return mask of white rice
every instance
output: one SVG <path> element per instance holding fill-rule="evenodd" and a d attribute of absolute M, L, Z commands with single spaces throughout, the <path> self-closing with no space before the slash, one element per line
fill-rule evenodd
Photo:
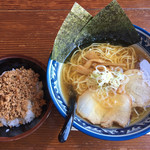
<path fill-rule="evenodd" d="M 9 121 L 5 121 L 7 120 L 3 118 L 0 118 L 0 122 L 5 126 L 13 127 L 17 127 L 21 125 L 19 124 L 20 120 L 23 124 L 29 123 L 35 118 L 35 114 L 33 113 L 31 109 L 32 109 L 32 105 L 30 99 L 28 102 L 28 112 L 27 110 L 25 118 L 21 119 L 23 118 L 17 118 L 13 120 Z"/>

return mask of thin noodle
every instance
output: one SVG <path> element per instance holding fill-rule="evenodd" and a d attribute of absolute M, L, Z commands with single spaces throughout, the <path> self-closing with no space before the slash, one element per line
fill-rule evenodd
<path fill-rule="evenodd" d="M 130 46 L 131 47 L 114 46 L 109 44 L 103 43 L 93 43 L 93 44 L 86 48 L 82 50 L 80 48 L 74 52 L 69 63 L 64 65 L 63 72 L 63 78 L 66 83 L 71 84 L 76 88 L 77 92 L 79 95 L 83 93 L 86 90 L 91 87 L 93 89 L 95 85 L 91 82 L 93 81 L 89 81 L 89 75 L 83 75 L 79 73 L 76 71 L 76 67 L 77 65 L 81 65 L 83 66 L 87 60 L 87 59 L 85 56 L 88 51 L 94 51 L 100 59 L 105 60 L 103 61 L 108 62 L 120 64 L 126 64 L 126 66 L 121 68 L 125 71 L 129 69 L 133 69 L 135 66 L 136 61 L 137 63 L 137 59 L 136 54 L 134 48 Z M 82 82 L 81 80 L 82 78 Z M 96 90 L 96 87 L 95 88 Z"/>

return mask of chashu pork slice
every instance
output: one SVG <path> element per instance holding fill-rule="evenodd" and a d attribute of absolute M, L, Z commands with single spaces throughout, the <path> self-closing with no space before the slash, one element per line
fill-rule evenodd
<path fill-rule="evenodd" d="M 95 97 L 95 93 L 88 90 L 85 92 L 80 96 L 79 97 L 77 103 L 77 111 L 83 118 L 88 120 L 89 121 L 93 124 L 100 124 L 105 111 L 101 106 L 99 102 L 97 101 Z"/>
<path fill-rule="evenodd" d="M 145 107 L 149 105 L 150 105 L 150 87 L 145 81 L 143 78 L 143 72 L 139 71 L 141 70 L 135 69 L 131 69 L 133 70 L 129 70 L 124 73 L 129 77 L 129 81 L 128 82 L 125 86 L 125 90 L 128 95 L 132 98 L 132 107 Z"/>
<path fill-rule="evenodd" d="M 105 107 L 104 103 L 101 103 L 101 101 L 97 99 L 97 97 L 95 93 L 88 90 L 79 97 L 77 103 L 77 111 L 83 118 L 88 120 L 92 123 L 95 124 L 99 124 L 103 127 L 107 127 L 108 128 L 112 126 L 114 122 L 118 123 L 119 125 L 123 127 L 127 125 L 130 119 L 131 111 L 131 100 L 129 96 L 125 94 L 118 94 L 111 99 L 110 101 L 115 101 L 111 107 L 110 108 L 106 107 Z"/>
<path fill-rule="evenodd" d="M 111 100 L 111 101 L 115 101 L 115 104 L 111 107 L 113 108 L 106 109 L 106 112 L 101 121 L 101 126 L 105 127 L 106 128 L 110 127 L 114 124 L 112 123 L 116 123 L 123 127 L 124 127 L 129 124 L 130 118 L 132 105 L 132 101 L 130 97 L 126 94 L 118 94 L 114 96 L 113 96 Z"/>

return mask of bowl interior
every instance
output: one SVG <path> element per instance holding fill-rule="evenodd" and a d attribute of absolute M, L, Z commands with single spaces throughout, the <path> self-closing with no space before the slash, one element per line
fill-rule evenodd
<path fill-rule="evenodd" d="M 20 125 L 19 127 L 11 127 L 13 128 L 5 127 L 0 127 L 0 140 L 12 140 L 23 137 L 31 133 L 39 127 L 44 121 L 48 115 L 50 111 L 52 104 L 49 94 L 46 81 L 46 74 L 41 64 L 36 61 L 34 61 L 29 58 L 24 57 L 20 56 L 10 56 L 12 57 L 7 57 L 0 59 L 0 73 L 1 75 L 4 71 L 8 71 L 13 69 L 20 68 L 23 66 L 24 66 L 24 68 L 28 69 L 30 68 L 40 75 L 39 80 L 42 81 L 43 84 L 44 98 L 46 101 L 46 106 L 45 104 L 42 108 L 42 112 L 40 116 L 29 123 L 24 125 Z M 8 137 L 10 138 L 5 138 Z"/>
<path fill-rule="evenodd" d="M 114 128 L 110 129 L 102 128 L 99 126 L 93 125 L 84 120 L 77 115 L 76 115 L 74 119 L 73 126 L 84 133 L 97 138 L 107 140 L 113 140 L 115 141 L 126 140 L 141 136 L 147 133 L 148 132 L 150 132 L 150 114 L 149 114 L 142 120 L 133 125 L 123 128 Z M 50 93 L 53 101 L 56 107 L 63 117 L 66 117 L 67 113 L 67 108 L 64 96 L 63 95 L 60 84 L 60 77 L 62 65 L 62 63 L 49 59 L 48 65 L 47 68 L 47 82 L 49 90 Z M 135 26 L 136 29 L 138 33 L 141 38 L 141 41 L 136 45 L 139 46 L 143 49 L 148 53 L 150 54 L 150 35 L 148 32 L 137 26 Z"/>

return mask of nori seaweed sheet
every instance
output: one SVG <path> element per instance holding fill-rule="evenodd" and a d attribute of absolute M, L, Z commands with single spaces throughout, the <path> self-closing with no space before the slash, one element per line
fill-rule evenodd
<path fill-rule="evenodd" d="M 59 62 L 63 62 L 64 60 L 69 54 L 76 46 L 74 42 L 74 41 L 77 36 L 81 31 L 87 23 L 92 17 L 88 12 L 77 3 L 75 3 L 72 8 L 70 12 L 67 16 L 60 29 L 55 40 L 51 57 L 51 59 L 53 59 Z"/>
<path fill-rule="evenodd" d="M 52 53 L 51 58 L 59 62 L 64 62 L 64 61 L 76 47 L 84 45 L 89 45 L 92 43 L 111 43 L 111 44 L 127 46 L 137 43 L 141 40 L 140 39 L 137 32 L 131 22 L 122 9 L 116 0 L 113 0 L 112 2 L 99 12 L 96 16 L 92 17 L 86 10 L 82 8 L 79 4 L 75 3 L 73 7 L 68 15 L 65 20 L 59 31 L 55 41 Z"/>

